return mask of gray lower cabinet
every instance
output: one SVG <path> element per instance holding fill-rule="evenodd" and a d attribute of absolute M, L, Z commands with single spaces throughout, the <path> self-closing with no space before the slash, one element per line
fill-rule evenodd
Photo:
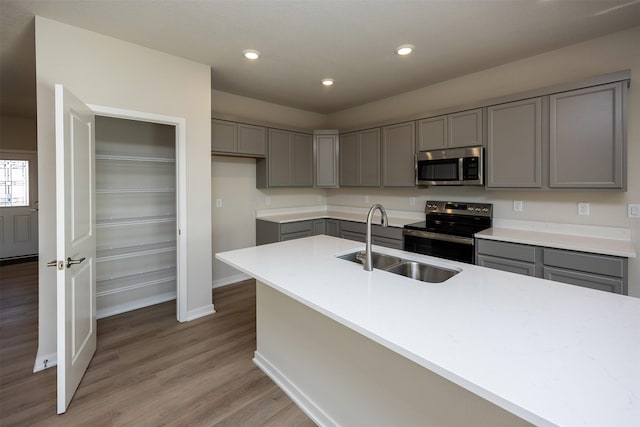
<path fill-rule="evenodd" d="M 353 132 L 340 135 L 339 154 L 340 174 L 339 178 L 341 187 L 364 187 L 368 186 L 379 187 L 381 184 L 381 160 L 380 129 L 376 128 L 357 132 Z"/>
<path fill-rule="evenodd" d="M 260 245 L 277 242 L 312 236 L 314 233 L 314 225 L 312 220 L 299 221 L 287 223 L 280 223 L 256 219 L 256 245 Z"/>
<path fill-rule="evenodd" d="M 487 178 L 486 187 L 491 188 L 540 188 L 542 184 L 542 97 L 493 106 L 487 108 Z"/>
<path fill-rule="evenodd" d="M 482 266 L 556 281 L 594 289 L 628 295 L 628 258 L 521 244 L 482 239 L 476 239 L 476 263 Z"/>
<path fill-rule="evenodd" d="M 394 227 L 385 227 L 375 224 L 372 227 L 372 243 L 376 245 L 403 250 L 403 239 L 402 228 Z M 351 240 L 362 242 L 366 242 L 366 224 L 361 222 L 347 221 L 341 219 L 339 227 L 339 237 Z"/>
<path fill-rule="evenodd" d="M 266 159 L 257 159 L 256 164 L 256 174 L 257 188 L 290 187 L 312 187 L 314 179 L 313 172 L 313 142 L 312 135 L 276 129 L 269 129 L 268 136 L 268 151 Z"/>
<path fill-rule="evenodd" d="M 365 243 L 366 237 L 366 224 L 361 222 L 339 220 L 333 219 L 319 219 L 280 223 L 258 219 L 256 219 L 256 245 L 272 243 L 323 234 L 357 241 Z M 402 228 L 394 227 L 383 227 L 379 225 L 372 225 L 372 244 L 398 249 L 403 249 L 403 241 Z"/>
<path fill-rule="evenodd" d="M 415 121 L 382 127 L 382 183 L 383 187 L 412 187 L 416 185 L 415 180 Z"/>
<path fill-rule="evenodd" d="M 212 153 L 258 157 L 264 157 L 266 154 L 266 128 L 243 123 L 239 123 L 223 120 L 211 119 L 211 149 Z"/>
<path fill-rule="evenodd" d="M 338 237 L 339 235 L 339 220 L 331 219 L 327 219 L 326 221 L 326 225 L 325 234 L 329 236 Z"/>
<path fill-rule="evenodd" d="M 597 188 L 626 189 L 626 145 L 624 141 L 624 129 L 625 111 L 623 99 L 626 86 L 623 81 L 609 84 L 550 95 L 550 132 L 549 139 L 550 149 L 549 153 L 550 179 L 549 186 L 553 188 Z"/>

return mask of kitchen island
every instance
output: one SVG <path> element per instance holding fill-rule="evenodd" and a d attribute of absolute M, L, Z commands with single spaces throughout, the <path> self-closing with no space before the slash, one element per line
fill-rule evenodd
<path fill-rule="evenodd" d="M 257 279 L 257 348 L 254 361 L 320 425 L 499 425 L 626 426 L 637 425 L 640 418 L 640 299 L 613 294 L 375 246 L 374 250 L 461 271 L 443 284 L 424 283 L 380 270 L 365 272 L 360 265 L 335 256 L 363 249 L 361 243 L 325 236 L 312 237 L 216 254 L 217 258 Z"/>

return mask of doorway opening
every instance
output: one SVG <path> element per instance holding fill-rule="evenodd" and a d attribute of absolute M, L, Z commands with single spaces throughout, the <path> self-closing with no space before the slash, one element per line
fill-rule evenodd
<path fill-rule="evenodd" d="M 96 291 L 97 319 L 175 299 L 177 295 L 177 252 L 176 139 L 175 125 L 95 115 L 95 122 L 96 270 Z"/>

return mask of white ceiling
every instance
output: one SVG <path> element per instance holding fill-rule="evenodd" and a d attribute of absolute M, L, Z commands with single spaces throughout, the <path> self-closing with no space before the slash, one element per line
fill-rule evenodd
<path fill-rule="evenodd" d="M 210 65 L 214 89 L 320 113 L 330 113 L 596 37 L 640 24 L 640 0 L 185 0 L 0 0 L 1 29 L 0 76 L 3 114 L 35 116 L 34 14 Z M 394 52 L 395 47 L 407 43 L 416 45 L 414 55 L 399 58 Z M 240 53 L 247 48 L 258 49 L 263 54 L 258 62 L 249 62 Z M 324 76 L 336 79 L 335 87 L 325 88 L 319 83 Z"/>

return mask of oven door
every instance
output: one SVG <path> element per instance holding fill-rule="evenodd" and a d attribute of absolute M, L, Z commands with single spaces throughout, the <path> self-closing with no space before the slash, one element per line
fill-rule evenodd
<path fill-rule="evenodd" d="M 433 256 L 451 260 L 474 264 L 475 260 L 474 239 L 470 237 L 464 237 L 423 231 L 407 229 L 403 229 L 404 241 L 404 250 L 410 252 Z"/>

